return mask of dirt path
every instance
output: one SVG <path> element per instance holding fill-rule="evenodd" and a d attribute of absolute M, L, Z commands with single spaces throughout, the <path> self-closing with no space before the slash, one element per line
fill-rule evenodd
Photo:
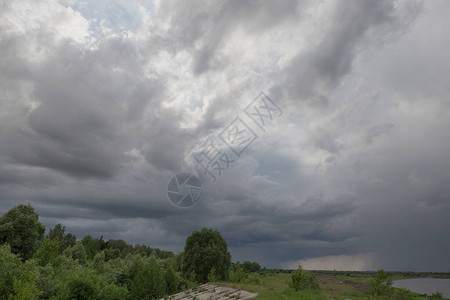
<path fill-rule="evenodd" d="M 252 299 L 256 297 L 258 293 L 253 293 L 246 291 L 228 287 L 211 284 L 205 284 L 194 289 L 183 292 L 169 296 L 169 298 L 167 299 L 178 300 L 196 299 L 201 300 L 214 300 L 237 299 Z"/>

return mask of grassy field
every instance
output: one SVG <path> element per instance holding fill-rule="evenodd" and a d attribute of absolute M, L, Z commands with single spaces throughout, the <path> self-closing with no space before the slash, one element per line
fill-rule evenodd
<path fill-rule="evenodd" d="M 216 284 L 223 285 L 258 293 L 257 299 L 337 299 L 335 300 L 348 299 L 356 300 L 363 299 L 368 300 L 370 289 L 368 276 L 337 276 L 318 274 L 318 278 L 320 286 L 320 290 L 316 291 L 295 291 L 286 284 L 289 274 L 285 273 L 275 273 L 261 276 L 261 285 L 241 283 L 219 282 Z M 413 293 L 409 293 L 414 300 L 426 300 L 430 298 Z"/>

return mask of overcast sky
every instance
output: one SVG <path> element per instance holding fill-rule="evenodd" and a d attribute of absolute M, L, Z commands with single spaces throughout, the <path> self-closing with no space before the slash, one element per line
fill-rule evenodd
<path fill-rule="evenodd" d="M 42 1 L 0 0 L 0 214 L 19 204 L 32 204 L 46 228 L 62 223 L 80 239 L 87 234 L 108 239 L 117 238 L 177 252 L 182 251 L 187 235 L 203 227 L 218 229 L 226 239 L 234 261 L 253 260 L 268 267 L 295 268 L 299 261 L 308 269 L 450 271 L 450 33 L 450 2 L 446 1 L 170 1 L 104 0 L 100 1 L 50 0 Z M 211 140 L 216 140 L 238 115 L 255 136 L 254 140 L 215 181 L 202 177 L 203 196 L 195 206 L 181 210 L 167 200 L 167 183 L 174 174 L 187 171 L 200 176 L 192 158 Z M 272 112 L 274 121 L 262 130 L 243 111 L 263 91 L 281 110 Z"/>

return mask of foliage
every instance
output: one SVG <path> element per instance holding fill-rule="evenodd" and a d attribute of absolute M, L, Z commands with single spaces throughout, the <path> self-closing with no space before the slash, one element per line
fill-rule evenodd
<path fill-rule="evenodd" d="M 256 275 L 252 275 L 245 272 L 244 271 L 240 266 L 241 265 L 235 265 L 234 269 L 230 271 L 229 280 L 229 281 L 237 283 L 243 283 L 260 284 L 261 282 L 260 278 Z"/>
<path fill-rule="evenodd" d="M 231 256 L 227 248 L 227 243 L 217 230 L 204 228 L 200 231 L 195 231 L 187 238 L 183 254 L 182 263 L 182 271 L 185 276 L 187 276 L 193 272 L 195 273 L 195 280 L 204 283 L 208 281 L 208 275 L 213 267 L 216 267 L 217 275 L 220 279 L 227 279 L 231 262 Z"/>
<path fill-rule="evenodd" d="M 132 296 L 136 299 L 157 299 L 165 295 L 166 288 L 166 283 L 162 272 L 157 264 L 155 260 L 151 260 L 150 262 L 143 266 L 141 270 L 137 274 L 131 284 L 130 288 L 130 292 Z"/>
<path fill-rule="evenodd" d="M 86 268 L 82 268 L 70 273 L 66 276 L 58 287 L 58 291 L 57 296 L 58 299 L 94 299 L 99 298 L 98 288 L 97 285 L 99 282 L 97 275 L 91 270 Z"/>
<path fill-rule="evenodd" d="M 37 276 L 38 278 L 38 273 L 34 271 L 26 271 L 18 278 L 14 280 L 13 286 L 14 288 L 14 300 L 25 300 L 38 298 L 42 293 L 38 288 L 36 284 Z"/>
<path fill-rule="evenodd" d="M 11 253 L 11 247 L 7 244 L 3 244 L 5 245 L 0 245 L 0 299 L 7 299 L 10 294 L 14 292 L 14 281 L 19 277 L 22 272 L 22 264 L 20 259 L 16 254 Z"/>
<path fill-rule="evenodd" d="M 99 252 L 101 244 L 100 240 L 98 239 L 93 238 L 91 235 L 87 235 L 82 239 L 81 244 L 84 246 L 87 257 L 87 259 L 92 260 L 97 253 Z"/>
<path fill-rule="evenodd" d="M 119 286 L 112 284 L 107 284 L 102 290 L 101 294 L 99 298 L 101 299 L 108 300 L 118 300 L 125 299 L 129 298 L 129 292 L 127 288 L 125 287 Z"/>
<path fill-rule="evenodd" d="M 61 246 L 60 242 L 57 240 L 52 240 L 48 238 L 46 238 L 41 245 L 38 250 L 34 253 L 33 258 L 34 258 L 38 261 L 41 266 L 45 266 L 47 264 L 51 262 L 59 255 Z"/>
<path fill-rule="evenodd" d="M 257 262 L 254 262 L 244 261 L 241 266 L 242 266 L 243 270 L 247 273 L 251 273 L 260 271 L 261 267 L 260 266 Z"/>
<path fill-rule="evenodd" d="M 103 252 L 105 257 L 105 261 L 110 261 L 108 260 L 119 258 L 121 253 L 120 252 L 118 249 L 108 248 L 106 248 L 106 249 L 101 252 Z"/>
<path fill-rule="evenodd" d="M 87 254 L 85 248 L 80 242 L 77 242 L 76 244 L 71 247 L 66 248 L 63 253 L 66 257 L 70 258 L 77 261 L 81 264 L 86 264 L 87 260 Z"/>
<path fill-rule="evenodd" d="M 301 266 L 302 265 L 299 265 L 297 270 L 293 271 L 290 276 L 290 277 L 287 281 L 288 286 L 292 288 L 296 291 L 303 290 L 314 290 L 319 289 L 319 285 L 317 279 L 315 275 L 309 272 L 304 271 Z"/>
<path fill-rule="evenodd" d="M 371 287 L 371 295 L 372 299 L 407 300 L 412 299 L 411 295 L 407 289 L 393 288 L 391 286 L 393 282 L 391 278 L 389 273 L 388 273 L 383 270 L 378 270 L 373 278 L 370 279 L 369 283 Z"/>
<path fill-rule="evenodd" d="M 0 244 L 7 243 L 10 245 L 12 253 L 19 254 L 23 261 L 29 259 L 38 248 L 42 239 L 44 238 L 45 228 L 39 221 L 39 216 L 30 205 L 18 205 L 10 210 L 0 217 Z"/>
<path fill-rule="evenodd" d="M 133 246 L 128 244 L 123 240 L 119 239 L 120 240 L 110 240 L 107 242 L 106 243 L 106 249 L 108 249 L 110 251 L 114 251 L 114 253 L 118 253 L 121 257 L 124 257 L 133 251 Z"/>
<path fill-rule="evenodd" d="M 212 283 L 218 281 L 218 277 L 217 276 L 215 267 L 212 267 L 209 274 L 208 275 L 208 282 Z"/>
<path fill-rule="evenodd" d="M 166 293 L 168 294 L 172 294 L 177 292 L 179 288 L 179 279 L 177 275 L 172 267 L 169 267 L 165 273 L 164 278 L 167 286 L 166 287 Z"/>
<path fill-rule="evenodd" d="M 390 294 L 390 287 L 392 284 L 392 279 L 390 279 L 389 274 L 383 270 L 378 270 L 374 277 L 372 278 L 371 279 L 369 283 L 371 287 L 371 295 L 374 296 L 385 296 Z"/>
<path fill-rule="evenodd" d="M 48 237 L 50 240 L 54 240 L 58 241 L 61 245 L 60 250 L 60 254 L 65 249 L 70 246 L 73 246 L 76 242 L 76 236 L 70 233 L 65 234 L 65 228 L 62 224 L 58 224 L 54 226 L 56 227 L 50 229 L 49 232 Z"/>

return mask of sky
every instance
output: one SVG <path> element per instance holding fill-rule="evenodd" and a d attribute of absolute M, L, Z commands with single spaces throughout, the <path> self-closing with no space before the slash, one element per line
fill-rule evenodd
<path fill-rule="evenodd" d="M 450 17 L 450 1 L 237 1 L 146 1 L 0 0 L 0 214 L 19 204 L 32 204 L 47 229 L 61 223 L 79 238 L 88 235 L 143 244 L 180 253 L 190 232 L 206 227 L 219 230 L 226 240 L 234 261 L 256 261 L 269 268 L 295 268 L 300 263 L 307 269 L 431 271 L 450 272 L 450 100 Z M 194 206 L 180 209 L 167 198 L 168 183 L 174 175 L 184 172 L 197 176 L 201 182 L 202 196 Z M 209 152 L 220 163 L 229 162 L 220 173 L 207 158 Z M 208 174 L 197 160 L 208 164 Z"/>

